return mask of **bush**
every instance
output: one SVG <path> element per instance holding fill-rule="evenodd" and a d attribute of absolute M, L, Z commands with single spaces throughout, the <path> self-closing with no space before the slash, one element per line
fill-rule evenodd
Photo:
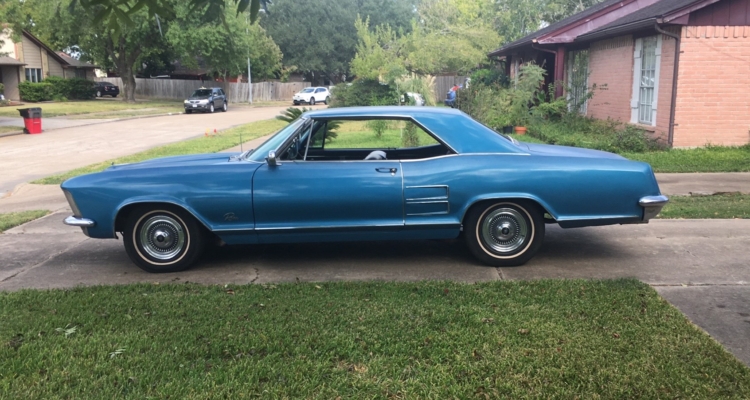
<path fill-rule="evenodd" d="M 372 106 L 373 105 L 397 105 L 398 101 L 398 94 L 395 88 L 387 84 L 381 84 L 377 80 L 359 79 L 350 84 L 342 83 L 335 86 L 332 91 L 332 98 L 330 107 Z"/>
<path fill-rule="evenodd" d="M 571 113 L 559 121 L 535 120 L 529 127 L 529 135 L 550 144 L 588 148 L 618 153 L 637 153 L 658 150 L 663 147 L 644 130 L 634 126 L 611 120 L 602 121 L 576 115 Z"/>
<path fill-rule="evenodd" d="M 4 84 L 0 83 L 0 94 L 4 93 Z"/>
<path fill-rule="evenodd" d="M 45 82 L 35 83 L 25 81 L 19 84 L 19 90 L 21 99 L 31 102 L 50 101 L 53 97 L 53 85 Z"/>
<path fill-rule="evenodd" d="M 23 82 L 19 85 L 20 96 L 23 100 L 31 102 L 50 101 L 48 100 L 64 101 L 69 99 L 74 100 L 84 100 L 93 98 L 95 93 L 95 82 L 79 78 L 69 79 L 65 79 L 57 77 L 50 77 L 39 83 Z"/>

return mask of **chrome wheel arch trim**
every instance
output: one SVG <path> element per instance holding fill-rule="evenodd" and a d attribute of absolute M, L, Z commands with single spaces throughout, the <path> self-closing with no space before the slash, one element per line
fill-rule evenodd
<path fill-rule="evenodd" d="M 149 204 L 153 204 L 156 208 L 160 205 L 169 205 L 178 207 L 193 217 L 196 221 L 210 232 L 214 232 L 214 230 L 202 219 L 196 211 L 182 203 L 174 200 L 156 199 L 143 199 L 141 200 L 126 201 L 120 204 L 115 211 L 112 218 L 112 237 L 117 237 L 116 224 L 117 218 L 125 207 L 136 205 Z"/>

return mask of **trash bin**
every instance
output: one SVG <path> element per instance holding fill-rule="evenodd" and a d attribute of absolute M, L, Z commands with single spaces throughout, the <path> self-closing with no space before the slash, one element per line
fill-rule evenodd
<path fill-rule="evenodd" d="M 18 109 L 19 113 L 23 117 L 25 126 L 24 132 L 30 134 L 35 134 L 42 133 L 42 109 L 38 107 L 32 108 Z"/>

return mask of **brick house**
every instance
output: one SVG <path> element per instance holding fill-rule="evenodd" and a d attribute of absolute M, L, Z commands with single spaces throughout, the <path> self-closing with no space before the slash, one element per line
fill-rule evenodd
<path fill-rule="evenodd" d="M 19 100 L 20 96 L 18 84 L 25 81 L 39 82 L 50 76 L 55 76 L 63 78 L 82 78 L 92 80 L 96 77 L 94 71 L 97 66 L 77 60 L 62 52 L 54 51 L 29 32 L 23 31 L 19 42 L 13 42 L 9 29 L 5 29 L 0 34 L 0 40 L 2 44 L 0 48 L 0 82 L 5 85 L 4 97 L 13 100 Z"/>
<path fill-rule="evenodd" d="M 597 85 L 594 96 L 578 109 L 582 114 L 601 119 L 611 118 L 643 127 L 672 147 L 693 147 L 707 145 L 742 145 L 750 143 L 750 12 L 750 0 L 606 0 L 587 10 L 551 25 L 489 53 L 490 58 L 505 60 L 506 72 L 513 77 L 522 63 L 532 61 L 544 66 L 548 72 L 549 82 L 566 82 L 558 87 L 558 96 L 564 94 L 569 98 L 584 97 L 586 87 Z"/>

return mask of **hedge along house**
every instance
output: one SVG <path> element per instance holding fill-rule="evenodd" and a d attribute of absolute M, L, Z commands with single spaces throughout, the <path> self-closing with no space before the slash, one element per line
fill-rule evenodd
<path fill-rule="evenodd" d="M 649 131 L 669 145 L 675 147 L 692 147 L 708 145 L 742 145 L 750 143 L 750 96 L 746 94 L 750 88 L 750 0 L 608 0 L 489 53 L 490 57 L 505 59 L 507 72 L 513 77 L 521 64 L 530 61 L 544 64 L 552 81 L 563 82 L 557 93 L 582 104 L 579 110 L 582 114 L 601 119 L 609 118 L 634 124 Z M 586 88 L 597 84 L 593 98 L 585 102 Z"/>
<path fill-rule="evenodd" d="M 13 42 L 9 29 L 5 29 L 0 34 L 0 39 L 3 43 L 0 49 L 0 81 L 5 87 L 4 95 L 7 99 L 20 100 L 18 84 L 25 81 L 40 82 L 46 78 L 52 76 L 64 78 L 82 78 L 92 80 L 96 77 L 94 71 L 97 66 L 77 60 L 61 52 L 54 51 L 29 32 L 23 31 L 19 42 Z"/>

